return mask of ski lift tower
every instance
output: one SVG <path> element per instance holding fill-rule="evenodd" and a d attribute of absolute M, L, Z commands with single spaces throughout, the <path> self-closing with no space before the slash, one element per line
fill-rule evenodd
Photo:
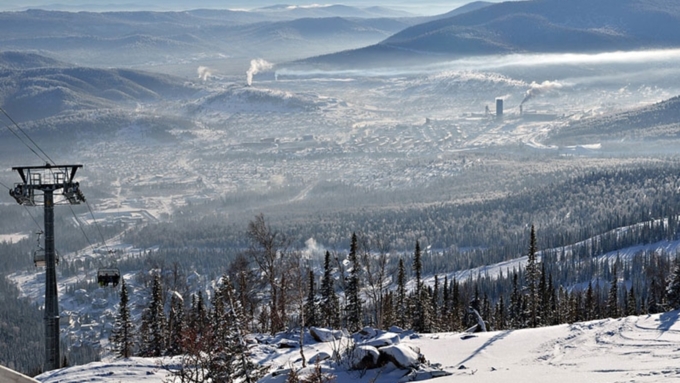
<path fill-rule="evenodd" d="M 44 245 L 46 274 L 45 287 L 45 306 L 44 315 L 46 356 L 44 370 L 48 371 L 60 368 L 60 335 L 58 297 L 56 274 L 56 261 L 54 241 L 54 218 L 55 192 L 64 198 L 58 200 L 56 204 L 78 204 L 86 201 L 79 187 L 79 183 L 74 181 L 76 171 L 83 165 L 52 165 L 48 163 L 44 166 L 20 167 L 11 168 L 18 172 L 23 183 L 16 183 L 9 193 L 20 205 L 29 206 L 44 206 Z"/>

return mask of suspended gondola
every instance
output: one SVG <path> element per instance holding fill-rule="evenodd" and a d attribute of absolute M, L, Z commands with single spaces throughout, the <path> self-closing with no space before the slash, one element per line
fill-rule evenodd
<path fill-rule="evenodd" d="M 37 235 L 37 246 L 33 253 L 33 259 L 35 267 L 46 267 L 46 260 L 45 251 L 42 247 L 40 243 L 40 238 L 43 233 L 44 232 L 40 231 L 36 233 Z M 59 264 L 59 256 L 55 250 L 55 260 L 56 264 Z"/>
<path fill-rule="evenodd" d="M 100 267 L 97 272 L 97 281 L 100 287 L 104 287 L 108 286 L 117 287 L 120 281 L 120 270 L 115 267 Z M 108 250 L 109 256 L 115 252 L 112 250 Z"/>
<path fill-rule="evenodd" d="M 99 268 L 97 274 L 97 280 L 100 287 L 110 286 L 115 287 L 119 284 L 120 280 L 120 272 L 118 268 Z"/>

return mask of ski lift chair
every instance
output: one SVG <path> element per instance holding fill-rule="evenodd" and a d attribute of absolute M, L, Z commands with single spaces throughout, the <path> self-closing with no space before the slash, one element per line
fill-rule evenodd
<path fill-rule="evenodd" d="M 99 268 L 97 275 L 97 281 L 100 287 L 110 286 L 115 287 L 120 283 L 120 273 L 119 269 L 115 268 Z"/>
<path fill-rule="evenodd" d="M 43 249 L 38 249 L 34 251 L 34 263 L 35 267 L 45 267 L 46 265 L 45 253 Z"/>

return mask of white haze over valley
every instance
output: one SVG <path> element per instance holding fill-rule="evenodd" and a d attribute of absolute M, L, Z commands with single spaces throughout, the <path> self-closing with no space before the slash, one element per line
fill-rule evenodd
<path fill-rule="evenodd" d="M 468 3 L 464 0 L 442 1 L 432 0 L 415 2 L 403 0 L 377 0 L 370 3 L 358 0 L 347 0 L 339 2 L 307 1 L 298 1 L 284 2 L 272 0 L 255 0 L 251 1 L 237 0 L 220 1 L 214 0 L 202 0 L 189 2 L 185 0 L 166 1 L 148 0 L 133 2 L 125 0 L 117 0 L 107 1 L 103 3 L 84 0 L 5 0 L 0 5 L 0 11 L 12 11 L 36 8 L 77 11 L 84 10 L 104 11 L 109 10 L 121 11 L 128 10 L 177 11 L 206 8 L 246 10 L 283 4 L 302 7 L 322 7 L 338 3 L 360 7 L 369 6 L 382 6 L 402 10 L 421 15 L 432 15 L 444 13 Z M 489 0 L 489 2 L 500 2 L 500 0 Z"/>

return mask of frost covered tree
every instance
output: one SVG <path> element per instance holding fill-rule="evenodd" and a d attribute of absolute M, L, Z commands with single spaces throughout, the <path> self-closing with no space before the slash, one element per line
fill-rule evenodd
<path fill-rule="evenodd" d="M 306 327 L 318 325 L 318 312 L 314 272 L 310 269 L 308 272 L 308 293 L 307 298 L 304 305 L 304 324 Z"/>
<path fill-rule="evenodd" d="M 151 300 L 148 307 L 144 311 L 142 315 L 142 321 L 140 329 L 140 355 L 148 357 L 153 356 L 163 356 L 166 350 L 166 319 L 164 311 L 164 305 L 162 293 L 163 290 L 160 278 L 157 274 L 153 280 Z"/>
<path fill-rule="evenodd" d="M 536 258 L 537 248 L 536 237 L 534 225 L 532 225 L 531 228 L 530 239 L 530 243 L 527 260 L 526 273 L 527 306 L 527 315 L 530 327 L 537 327 L 539 323 L 539 313 L 540 301 L 538 291 L 538 287 L 540 275 Z"/>
<path fill-rule="evenodd" d="M 618 278 L 616 266 L 615 265 L 612 274 L 612 279 L 610 283 L 610 289 L 608 294 L 607 303 L 607 316 L 611 318 L 616 318 L 620 316 L 620 313 L 618 301 Z"/>
<path fill-rule="evenodd" d="M 680 258 L 676 258 L 674 265 L 672 274 L 670 278 L 666 293 L 666 299 L 670 308 L 673 309 L 680 309 Z"/>
<path fill-rule="evenodd" d="M 427 295 L 423 293 L 422 272 L 422 266 L 421 251 L 419 241 L 416 241 L 412 268 L 415 274 L 415 298 L 413 301 L 413 314 L 412 327 L 414 331 L 421 332 L 426 331 L 427 324 L 426 315 L 426 305 L 430 302 Z"/>
<path fill-rule="evenodd" d="M 351 269 L 346 286 L 347 303 L 345 308 L 346 316 L 346 325 L 349 331 L 354 332 L 362 328 L 362 300 L 360 296 L 360 266 L 358 258 L 358 242 L 356 234 L 353 232 L 348 259 L 351 265 Z"/>
<path fill-rule="evenodd" d="M 135 342 L 135 328 L 130 315 L 128 290 L 124 278 L 121 278 L 121 290 L 118 314 L 116 316 L 110 339 L 109 339 L 112 346 L 112 350 L 117 357 L 124 358 L 129 358 L 133 353 Z"/>
<path fill-rule="evenodd" d="M 250 246 L 246 253 L 257 264 L 264 279 L 268 285 L 270 294 L 269 303 L 269 329 L 272 334 L 279 332 L 285 328 L 285 320 L 286 292 L 284 288 L 285 284 L 285 269 L 282 264 L 283 258 L 288 242 L 283 234 L 273 229 L 266 221 L 263 214 L 259 214 L 248 225 L 247 235 L 250 242 Z"/>
<path fill-rule="evenodd" d="M 178 355 L 183 352 L 182 341 L 182 336 L 185 326 L 183 297 L 176 291 L 174 291 L 170 303 L 170 310 L 168 322 L 168 346 L 167 350 L 169 355 Z"/>
<path fill-rule="evenodd" d="M 331 265 L 331 256 L 329 251 L 326 251 L 324 259 L 324 273 L 322 278 L 321 291 L 321 300 L 319 309 L 321 318 L 321 325 L 330 328 L 340 328 L 340 309 L 338 297 L 335 292 L 335 288 Z"/>
<path fill-rule="evenodd" d="M 406 282 L 405 269 L 403 259 L 400 258 L 398 266 L 397 285 L 397 292 L 395 312 L 398 319 L 397 320 L 398 326 L 404 328 L 406 327 L 408 315 L 406 297 L 406 290 L 405 286 Z"/>

